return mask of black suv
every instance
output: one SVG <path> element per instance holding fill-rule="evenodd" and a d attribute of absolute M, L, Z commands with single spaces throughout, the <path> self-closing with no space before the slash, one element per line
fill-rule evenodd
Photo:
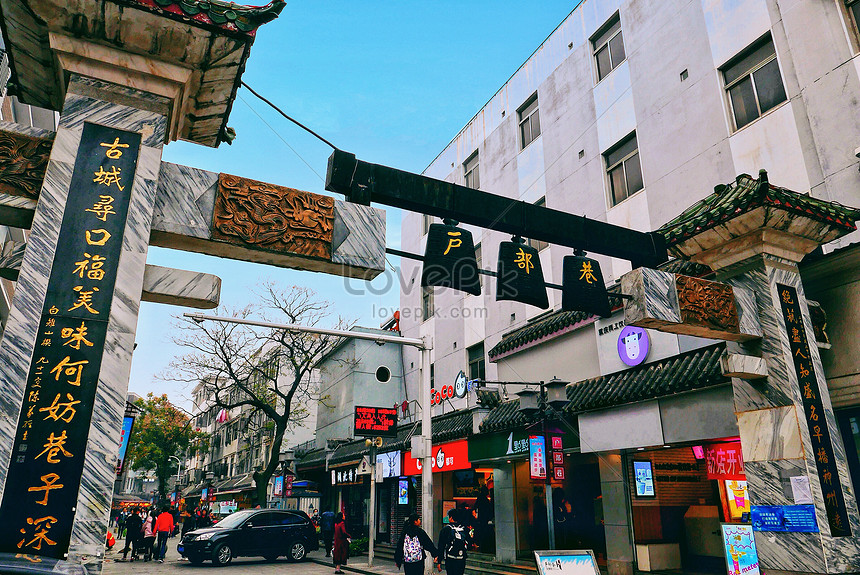
<path fill-rule="evenodd" d="M 239 511 L 228 516 L 213 526 L 188 532 L 182 539 L 177 548 L 178 552 L 193 564 L 199 564 L 210 558 L 215 565 L 227 565 L 236 556 L 261 556 L 271 562 L 284 555 L 291 561 L 304 560 L 308 552 L 318 549 L 318 540 L 314 526 L 307 514 L 301 511 L 289 510 L 256 509 Z"/>

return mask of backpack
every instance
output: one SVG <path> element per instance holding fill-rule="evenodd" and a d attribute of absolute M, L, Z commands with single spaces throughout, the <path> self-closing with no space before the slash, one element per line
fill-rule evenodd
<path fill-rule="evenodd" d="M 463 527 L 457 526 L 455 527 L 449 526 L 451 530 L 451 536 L 448 542 L 445 552 L 447 558 L 454 559 L 465 559 L 467 548 L 465 538 L 463 537 L 464 531 Z"/>
<path fill-rule="evenodd" d="M 422 561 L 424 560 L 423 549 L 420 540 L 418 536 L 413 536 L 405 535 L 404 540 L 403 559 L 405 563 L 414 563 Z"/>

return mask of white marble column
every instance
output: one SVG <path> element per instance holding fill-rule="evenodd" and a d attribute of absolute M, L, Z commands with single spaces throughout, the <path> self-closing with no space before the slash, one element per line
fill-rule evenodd
<path fill-rule="evenodd" d="M 166 126 L 167 100 L 129 88 L 73 75 L 69 83 L 63 110 L 23 261 L 5 333 L 0 346 L 0 495 L 4 490 L 13 442 L 48 282 L 84 121 L 142 134 L 142 139 L 108 324 L 106 340 L 88 438 L 69 551 L 69 559 L 83 561 L 91 573 L 100 571 L 115 474 L 121 424 L 124 410 L 158 175 Z"/>

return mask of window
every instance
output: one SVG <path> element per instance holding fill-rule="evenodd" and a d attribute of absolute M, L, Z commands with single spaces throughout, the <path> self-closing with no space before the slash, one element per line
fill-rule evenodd
<path fill-rule="evenodd" d="M 540 126 L 538 105 L 537 94 L 534 94 L 518 111 L 519 125 L 521 140 L 521 150 L 526 147 L 540 135 Z"/>
<path fill-rule="evenodd" d="M 546 242 L 532 239 L 528 239 L 527 244 L 532 247 L 538 251 L 541 251 L 550 245 Z M 534 203 L 537 206 L 542 207 L 546 207 L 546 201 L 544 197 Z"/>
<path fill-rule="evenodd" d="M 480 183 L 479 174 L 478 153 L 476 150 L 464 163 L 464 185 L 469 188 L 479 189 Z"/>
<path fill-rule="evenodd" d="M 434 315 L 434 311 L 433 292 L 432 287 L 422 288 L 422 319 L 425 321 Z"/>
<path fill-rule="evenodd" d="M 430 385 L 431 389 L 435 388 L 435 363 L 431 363 L 430 366 Z"/>
<path fill-rule="evenodd" d="M 606 163 L 610 189 L 610 202 L 612 206 L 616 205 L 644 187 L 635 132 L 604 154 Z"/>
<path fill-rule="evenodd" d="M 433 222 L 433 217 L 426 214 L 422 214 L 422 235 L 426 235 L 429 231 L 430 226 Z"/>
<path fill-rule="evenodd" d="M 860 31 L 860 0 L 846 0 L 846 5 L 849 12 L 853 18 L 854 22 L 855 29 L 859 29 L 857 30 Z"/>
<path fill-rule="evenodd" d="M 482 342 L 467 349 L 469 373 L 469 379 L 473 380 L 476 379 L 485 380 L 485 368 L 484 345 Z"/>
<path fill-rule="evenodd" d="M 787 100 L 780 74 L 772 40 L 768 37 L 764 42 L 760 42 L 740 55 L 722 69 L 736 128 L 739 129 L 756 119 L 765 112 Z"/>
<path fill-rule="evenodd" d="M 617 14 L 592 38 L 592 42 L 598 75 L 598 81 L 602 80 L 605 76 L 625 60 L 626 56 L 623 41 L 620 19 Z"/>

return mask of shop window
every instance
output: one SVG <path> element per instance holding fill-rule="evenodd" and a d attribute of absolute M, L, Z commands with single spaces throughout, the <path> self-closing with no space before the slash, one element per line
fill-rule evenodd
<path fill-rule="evenodd" d="M 624 200 L 644 187 L 638 150 L 638 146 L 635 131 L 604 154 L 609 185 L 610 199 L 610 205 L 614 206 Z"/>
<path fill-rule="evenodd" d="M 469 373 L 469 379 L 475 380 L 473 379 L 485 380 L 485 362 L 484 343 L 482 342 L 467 349 Z"/>
<path fill-rule="evenodd" d="M 609 20 L 591 40 L 598 74 L 598 81 L 601 80 L 622 62 L 626 59 L 626 57 L 621 28 L 620 18 L 617 13 L 613 18 Z"/>
<path fill-rule="evenodd" d="M 780 73 L 772 39 L 768 36 L 739 55 L 722 69 L 726 88 L 736 129 L 740 129 L 787 99 Z"/>
<path fill-rule="evenodd" d="M 464 178 L 465 186 L 469 188 L 478 189 L 480 186 L 479 171 L 478 152 L 476 150 L 464 164 Z"/>
<path fill-rule="evenodd" d="M 521 149 L 524 149 L 541 134 L 539 114 L 537 94 L 533 94 L 518 111 L 518 116 L 521 145 Z"/>

